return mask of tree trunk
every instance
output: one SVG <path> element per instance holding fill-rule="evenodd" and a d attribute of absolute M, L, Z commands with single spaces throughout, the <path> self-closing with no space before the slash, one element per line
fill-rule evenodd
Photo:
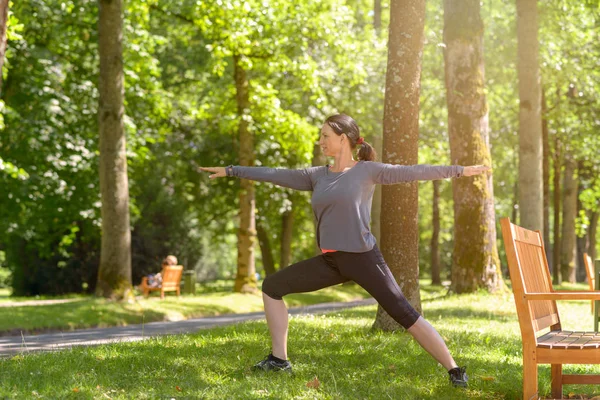
<path fill-rule="evenodd" d="M 234 286 L 234 292 L 250 293 L 256 291 L 257 287 L 255 272 L 254 245 L 256 241 L 255 216 L 255 197 L 253 181 L 241 178 L 239 199 L 240 209 L 240 226 L 238 234 L 238 246 L 237 273 Z M 234 76 L 236 88 L 236 97 L 239 121 L 238 131 L 240 143 L 240 166 L 254 166 L 254 147 L 252 134 L 249 130 L 250 103 L 249 98 L 249 83 L 239 55 L 234 55 Z"/>
<path fill-rule="evenodd" d="M 281 239 L 280 260 L 280 264 L 279 269 L 284 268 L 290 265 L 291 257 L 291 247 L 293 236 L 294 213 L 293 204 L 293 197 L 292 200 L 292 209 L 283 213 L 282 216 L 282 230 Z"/>
<path fill-rule="evenodd" d="M 557 285 L 561 283 L 560 267 L 561 263 L 560 219 L 561 215 L 561 187 L 560 183 L 561 171 L 561 148 L 558 133 L 555 139 L 555 145 L 553 161 L 554 176 L 553 180 L 554 192 L 554 233 L 553 256 L 552 258 L 553 262 L 553 284 Z"/>
<path fill-rule="evenodd" d="M 407 165 L 418 164 L 418 134 L 419 112 L 420 79 L 424 34 L 425 0 L 391 0 L 388 54 L 384 113 L 383 162 L 387 163 Z M 410 304 L 421 313 L 419 286 L 418 241 L 418 186 L 417 181 L 405 184 L 383 186 L 382 192 L 382 210 L 391 210 L 381 222 L 381 251 L 392 273 Z M 379 306 L 373 328 L 385 330 L 399 329 L 400 325 L 396 322 Z"/>
<path fill-rule="evenodd" d="M 373 195 L 371 217 L 371 233 L 376 237 L 377 243 L 381 243 L 381 201 L 382 185 L 376 185 L 375 190 Z M 378 155 L 381 154 L 382 146 L 382 138 L 379 134 L 373 136 L 373 147 Z"/>
<path fill-rule="evenodd" d="M 586 252 L 588 248 L 589 240 L 588 232 L 584 232 L 586 233 L 581 237 L 576 235 L 576 261 L 575 265 L 576 269 L 576 282 L 586 282 L 587 275 L 584 263 L 583 257 Z M 578 185 L 577 189 L 576 200 L 576 216 L 579 216 L 579 211 L 583 209 L 583 206 L 580 200 L 580 195 L 583 189 L 583 185 Z M 578 171 L 578 176 L 581 177 L 582 176 L 581 172 L 583 168 L 583 163 L 579 162 Z"/>
<path fill-rule="evenodd" d="M 596 236 L 599 216 L 600 212 L 597 210 L 591 213 L 590 223 L 589 230 L 589 238 L 587 251 L 588 255 L 593 259 L 591 260 L 596 260 Z"/>
<path fill-rule="evenodd" d="M 381 228 L 380 224 L 381 210 L 381 185 L 376 185 L 372 200 L 371 217 L 371 233 L 375 236 L 377 243 L 381 243 Z M 374 28 L 378 39 L 381 32 L 381 0 L 374 0 Z M 382 136 L 381 132 L 375 132 L 372 138 L 372 145 L 378 155 L 382 155 Z"/>
<path fill-rule="evenodd" d="M 563 196 L 563 216 L 561 251 L 561 276 L 563 282 L 568 282 L 575 283 L 575 243 L 576 239 L 575 228 L 575 223 L 577 203 L 577 182 L 575 176 L 576 162 L 569 157 L 566 157 L 565 163 L 564 180 L 563 184 L 564 188 Z"/>
<path fill-rule="evenodd" d="M 440 256 L 439 243 L 440 221 L 439 209 L 440 189 L 440 180 L 436 180 L 431 183 L 433 183 L 433 199 L 432 222 L 431 254 L 431 267 L 432 285 L 441 285 L 440 268 Z"/>
<path fill-rule="evenodd" d="M 512 204 L 513 204 L 511 217 L 511 221 L 515 224 L 518 224 L 519 210 L 518 200 L 519 192 L 519 185 L 518 176 L 513 188 L 513 200 Z"/>
<path fill-rule="evenodd" d="M 543 214 L 542 151 L 541 94 L 540 75 L 538 55 L 538 29 L 537 0 L 517 0 L 518 72 L 520 105 L 519 112 L 519 191 L 520 225 L 528 229 L 543 231 Z"/>
<path fill-rule="evenodd" d="M 460 165 L 490 165 L 488 109 L 484 87 L 483 34 L 483 23 L 480 16 L 480 0 L 444 0 L 444 42 L 446 46 L 444 52 L 448 115 L 448 122 L 451 156 L 452 161 Z M 454 246 L 452 268 L 452 289 L 457 293 L 471 293 L 483 288 L 489 291 L 494 291 L 502 287 L 502 277 L 496 241 L 496 231 L 492 174 L 484 174 L 475 177 L 459 179 L 452 182 L 454 206 Z"/>
<path fill-rule="evenodd" d="M 382 11 L 381 0 L 374 0 L 374 13 L 373 24 L 376 33 L 378 37 L 381 31 L 381 13 Z"/>
<path fill-rule="evenodd" d="M 276 271 L 269 238 L 267 233 L 260 221 L 256 222 L 257 233 L 257 237 L 259 242 L 265 274 L 267 276 L 274 274 Z"/>
<path fill-rule="evenodd" d="M 99 90 L 99 108 L 98 112 L 99 124 L 101 211 L 102 225 L 101 251 L 96 294 L 107 298 L 124 299 L 132 297 L 131 278 L 131 241 L 126 146 L 126 140 L 123 121 L 124 115 L 124 87 L 122 41 L 122 0 L 99 0 L 99 51 L 100 67 Z"/>
<path fill-rule="evenodd" d="M 323 154 L 319 145 L 318 142 L 313 145 L 313 153 L 312 166 L 322 166 L 326 165 L 327 160 Z M 316 218 L 314 214 L 311 209 L 311 213 L 313 216 L 313 222 L 315 237 L 316 239 L 317 223 Z M 318 244 L 315 239 L 315 255 L 319 255 L 322 254 L 321 250 Z"/>
<path fill-rule="evenodd" d="M 0 0 L 0 95 L 2 92 L 2 88 L 3 78 L 2 71 L 5 58 L 6 49 L 7 45 L 7 23 L 9 7 L 9 0 Z"/>
<path fill-rule="evenodd" d="M 543 233 L 546 256 L 549 263 L 550 272 L 552 269 L 552 247 L 550 239 L 550 222 L 549 218 L 550 210 L 550 151 L 547 113 L 547 107 L 544 92 L 542 89 L 542 132 L 543 154 Z"/>

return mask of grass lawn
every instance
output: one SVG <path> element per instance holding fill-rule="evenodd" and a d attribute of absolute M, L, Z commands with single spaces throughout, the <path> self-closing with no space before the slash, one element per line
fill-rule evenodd
<path fill-rule="evenodd" d="M 165 300 L 160 300 L 156 293 L 147 299 L 141 298 L 129 305 L 88 296 L 69 296 L 74 301 L 67 303 L 30 306 L 17 306 L 22 300 L 37 300 L 37 298 L 0 298 L 0 304 L 12 303 L 12 307 L 0 307 L 0 334 L 18 334 L 22 331 L 27 332 L 35 332 L 51 330 L 71 330 L 81 328 L 119 326 L 157 321 L 178 320 L 231 313 L 262 311 L 262 295 L 258 293 L 254 295 L 232 293 L 233 284 L 226 281 L 219 281 L 201 286 L 198 295 L 182 295 L 179 299 L 173 294 L 167 294 Z M 286 303 L 290 307 L 327 302 L 349 301 L 369 297 L 368 293 L 353 283 L 352 285 L 341 285 L 311 293 L 290 295 L 286 297 Z M 44 299 L 57 299 L 47 297 Z"/>
<path fill-rule="evenodd" d="M 425 286 L 422 295 L 424 315 L 441 333 L 459 364 L 468 366 L 470 385 L 466 391 L 449 387 L 446 372 L 429 357 L 408 334 L 374 332 L 370 330 L 376 310 L 375 306 L 357 308 L 320 316 L 291 317 L 289 355 L 294 367 L 294 374 L 252 373 L 249 367 L 269 351 L 268 331 L 264 321 L 256 321 L 185 335 L 162 337 L 140 342 L 72 349 L 60 352 L 18 356 L 0 361 L 0 398 L 147 399 L 165 398 L 210 399 L 520 399 L 522 380 L 521 341 L 512 294 L 445 296 L 441 288 Z M 564 328 L 592 330 L 591 305 L 587 302 L 559 302 Z M 590 398 L 600 393 L 600 386 L 565 386 L 565 396 L 572 392 Z M 541 394 L 549 396 L 550 388 L 549 365 L 539 368 Z M 599 367 L 567 366 L 565 372 L 600 372 Z M 318 381 L 318 387 L 307 387 L 308 383 Z M 583 288 L 579 284 L 568 289 Z"/>

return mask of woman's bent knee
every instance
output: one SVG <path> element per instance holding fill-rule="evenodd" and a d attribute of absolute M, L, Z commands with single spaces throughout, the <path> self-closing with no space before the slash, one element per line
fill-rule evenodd
<path fill-rule="evenodd" d="M 262 292 L 272 299 L 277 300 L 282 300 L 283 295 L 278 284 L 273 280 L 271 276 L 267 276 L 263 282 L 262 287 Z"/>

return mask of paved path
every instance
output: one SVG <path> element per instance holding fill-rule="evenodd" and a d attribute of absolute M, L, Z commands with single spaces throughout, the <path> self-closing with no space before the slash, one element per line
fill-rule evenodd
<path fill-rule="evenodd" d="M 0 356 L 10 356 L 26 352 L 60 350 L 83 345 L 96 345 L 108 343 L 137 341 L 160 335 L 190 333 L 209 328 L 252 320 L 264 319 L 263 311 L 243 314 L 231 314 L 213 317 L 209 317 L 172 322 L 154 322 L 141 325 L 131 325 L 123 327 L 89 329 L 38 335 L 0 337 Z M 371 298 L 351 302 L 325 303 L 301 307 L 290 308 L 289 313 L 293 315 L 302 314 L 316 314 L 360 306 L 376 304 L 375 300 Z"/>

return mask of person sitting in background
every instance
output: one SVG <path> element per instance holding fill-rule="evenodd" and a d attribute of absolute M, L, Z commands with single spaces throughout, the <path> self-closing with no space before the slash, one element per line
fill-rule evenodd
<path fill-rule="evenodd" d="M 161 272 L 154 274 L 147 275 L 147 283 L 149 287 L 160 287 L 162 283 L 162 276 Z M 178 264 L 177 258 L 173 255 L 169 255 L 162 261 L 162 268 L 166 266 L 174 266 Z"/>

